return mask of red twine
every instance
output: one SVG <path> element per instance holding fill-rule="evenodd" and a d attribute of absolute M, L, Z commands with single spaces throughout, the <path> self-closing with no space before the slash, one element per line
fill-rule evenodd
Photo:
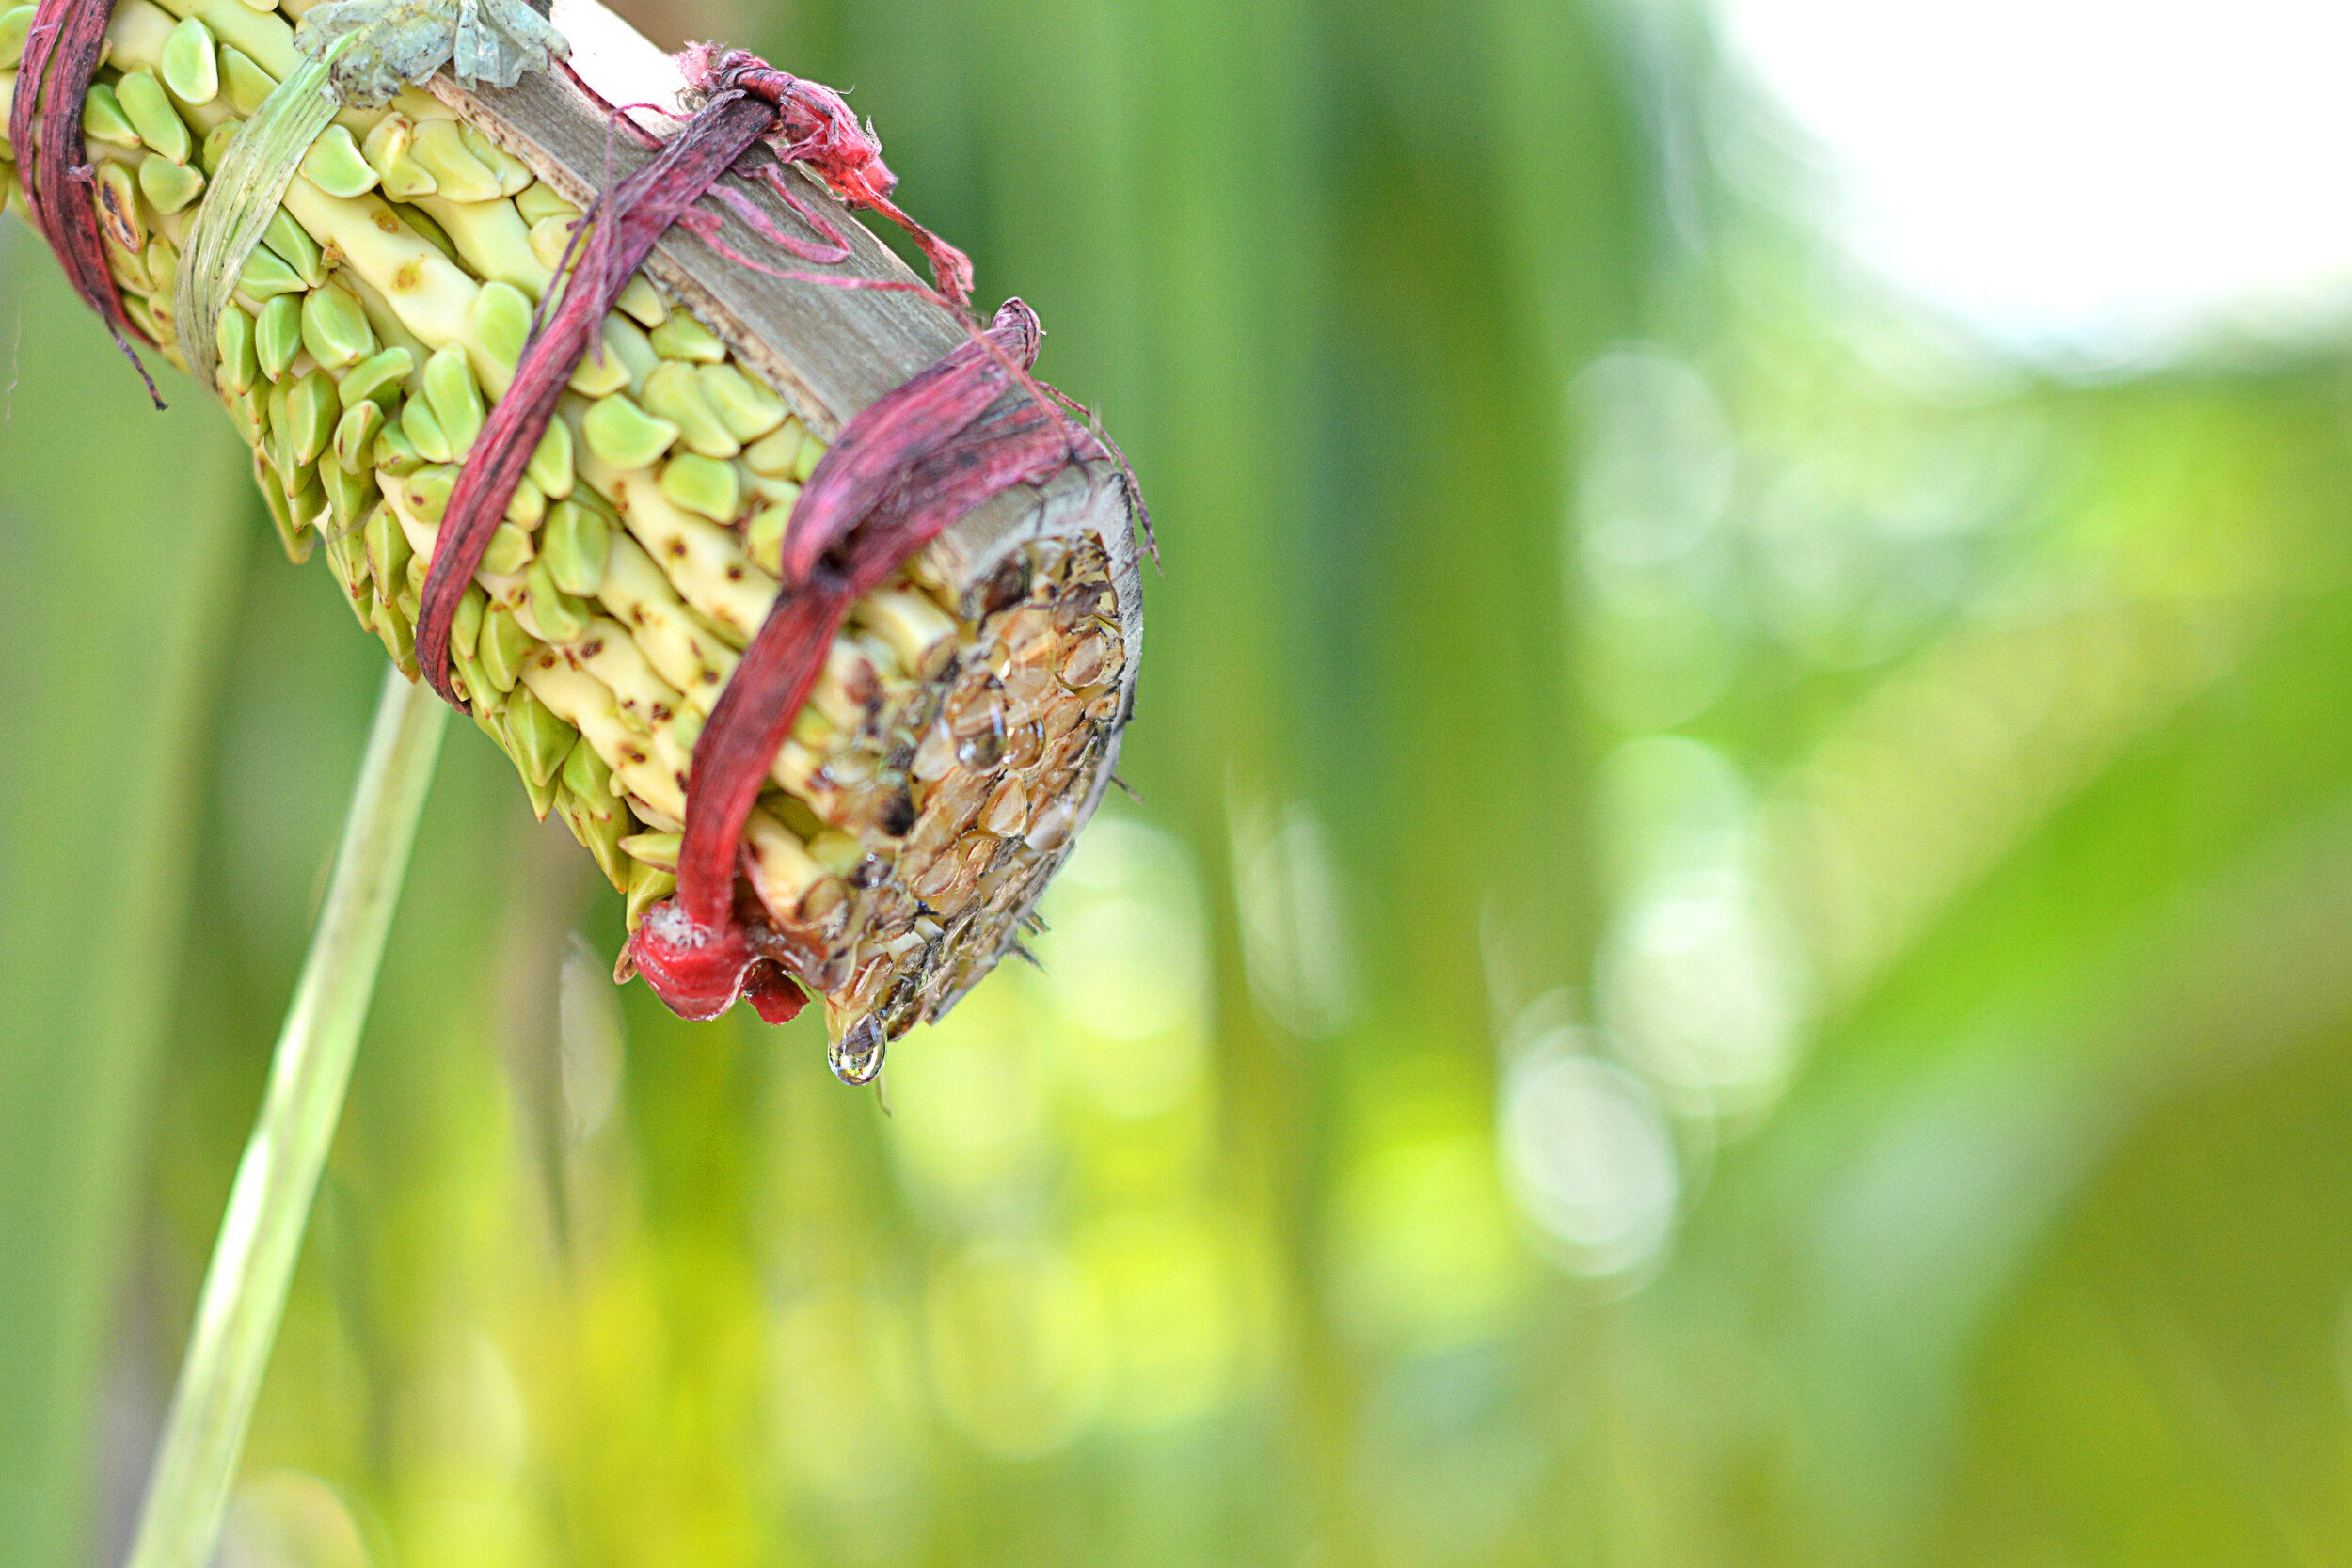
<path fill-rule="evenodd" d="M 98 314 L 139 374 L 156 409 L 166 406 L 129 339 L 146 337 L 130 320 L 106 264 L 96 209 L 99 192 L 90 165 L 83 163 L 82 106 L 101 62 L 110 10 L 104 0 L 39 0 L 26 38 L 9 116 L 8 135 L 17 156 L 25 204 L 77 294 Z M 76 187 L 89 196 L 78 200 Z"/>
<path fill-rule="evenodd" d="M 1068 464 L 1104 456 L 1106 444 L 1070 426 L 1052 391 L 1027 375 L 1041 337 L 1035 312 L 1014 299 L 969 341 L 853 418 L 812 474 L 786 528 L 782 589 L 716 703 L 694 746 L 675 896 L 648 909 L 621 960 L 620 974 L 639 973 L 674 1011 L 695 1020 L 716 1017 L 744 997 L 771 1023 L 795 1016 L 806 1000 L 786 968 L 794 947 L 755 907 L 737 908 L 741 835 L 768 769 L 852 603 L 966 512 L 1008 488 L 1044 481 Z M 804 163 L 850 206 L 872 208 L 904 228 L 930 261 L 942 303 L 959 309 L 970 297 L 970 262 L 889 201 L 894 182 L 874 138 L 834 90 L 778 71 L 751 55 L 695 46 L 682 63 L 707 100 L 685 129 L 586 214 L 579 266 L 526 348 L 513 383 L 493 410 L 452 489 L 421 598 L 416 645 L 423 677 L 454 705 L 448 649 L 457 607 L 574 371 L 621 291 L 673 223 L 715 241 L 718 215 L 693 208 L 757 141 L 769 140 L 780 161 Z M 753 226 L 766 240 L 804 261 L 836 262 L 850 252 L 838 230 L 800 199 L 775 167 L 762 172 L 822 243 L 787 236 L 763 216 Z M 777 275 L 840 286 L 921 287 L 787 272 Z M 989 412 L 1016 384 L 1034 399 Z M 777 271 L 727 249 L 742 264 Z M 739 212 L 749 203 L 719 187 Z"/>

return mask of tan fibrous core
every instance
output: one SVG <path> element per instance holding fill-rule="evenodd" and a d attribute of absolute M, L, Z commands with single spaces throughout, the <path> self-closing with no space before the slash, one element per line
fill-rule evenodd
<path fill-rule="evenodd" d="M 629 927 L 672 891 L 695 736 L 776 594 L 783 529 L 824 446 L 806 419 L 674 296 L 641 273 L 606 321 L 602 349 L 580 365 L 455 619 L 452 666 L 477 722 L 515 761 L 538 816 L 560 815 L 626 899 Z M 834 1037 L 895 1037 L 934 1015 L 1006 953 L 1097 784 L 1119 722 L 1126 658 L 1108 556 L 1097 538 L 1033 537 L 962 581 L 948 579 L 936 546 L 855 606 L 750 818 L 739 904 L 763 917 L 787 969 L 825 1001 Z M 407 88 L 384 110 L 344 110 L 311 147 L 222 317 L 215 388 L 254 453 L 255 477 L 292 559 L 322 553 L 359 621 L 413 677 L 421 588 L 458 467 L 515 373 L 534 309 L 555 290 L 580 209 L 437 97 Z M 84 129 L 109 266 L 133 321 L 178 365 L 175 271 L 206 182 L 235 130 L 296 62 L 290 16 L 244 0 L 118 0 Z M 20 55 L 28 7 L 0 14 L 0 47 Z"/>
<path fill-rule="evenodd" d="M 751 885 L 772 920 L 804 947 L 787 965 L 826 1002 L 834 1037 L 846 1038 L 870 1018 L 888 1039 L 937 1015 L 1016 942 L 1018 923 L 1057 864 L 1120 722 L 1124 657 L 1106 559 L 1099 544 L 1037 540 L 1010 554 L 987 579 L 952 597 L 917 563 L 905 584 L 864 600 L 771 774 L 773 784 L 748 833 Z"/>

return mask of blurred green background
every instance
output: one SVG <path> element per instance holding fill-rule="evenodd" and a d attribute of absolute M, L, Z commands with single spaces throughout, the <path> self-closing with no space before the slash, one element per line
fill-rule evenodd
<path fill-rule="evenodd" d="M 892 1058 L 886 1103 L 828 1077 L 818 1023 L 685 1025 L 608 981 L 619 908 L 469 727 L 453 732 L 250 1451 L 224 1561 L 254 1568 L 590 1564 L 2312 1563 L 2352 1560 L 2352 430 L 2342 332 L 2050 369 L 1870 278 L 1803 198 L 1820 164 L 1721 56 L 1708 12 L 1568 0 L 819 0 L 679 5 L 632 13 L 664 45 L 717 34 L 848 88 L 882 130 L 908 204 L 1044 316 L 1045 374 L 1103 410 L 1140 468 L 1165 546 L 1127 780 L 1052 898 L 1043 973 L 1008 971 Z M 0 1559 L 35 1568 L 116 1560 L 350 784 L 382 660 L 318 568 L 285 565 L 226 420 L 180 381 L 159 418 L 19 224 L 0 241 L 9 365 L 0 470 Z"/>

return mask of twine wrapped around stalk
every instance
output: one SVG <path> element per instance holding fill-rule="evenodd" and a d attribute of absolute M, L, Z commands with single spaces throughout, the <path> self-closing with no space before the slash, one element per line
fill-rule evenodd
<path fill-rule="evenodd" d="M 516 1 L 331 0 L 294 30 L 243 0 L 118 0 L 101 33 L 103 0 L 40 0 L 10 124 L 30 209 L 93 309 L 217 388 L 256 451 L 256 476 L 293 556 L 323 551 L 360 618 L 403 666 L 471 715 L 514 758 L 539 814 L 560 813 L 629 901 L 623 962 L 688 1016 L 711 1017 L 743 995 L 772 1020 L 821 994 L 841 1075 L 870 1079 L 889 1040 L 944 1009 L 1003 955 L 1106 782 L 1133 691 L 1141 625 L 1131 529 L 1143 518 L 1131 476 L 1107 438 L 1030 375 L 1037 322 L 1016 300 L 982 333 L 963 317 L 970 265 L 896 206 L 878 144 L 835 94 L 738 53 L 661 56 L 591 2 L 543 18 Z M 921 285 L 842 210 L 843 199 L 900 222 L 931 262 L 934 287 Z"/>

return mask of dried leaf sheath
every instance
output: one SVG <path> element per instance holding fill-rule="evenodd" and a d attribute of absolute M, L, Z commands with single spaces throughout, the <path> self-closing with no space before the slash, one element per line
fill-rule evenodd
<path fill-rule="evenodd" d="M 795 207 L 816 213 L 850 253 L 832 266 L 791 256 L 787 267 L 905 287 L 913 280 L 816 182 L 787 167 L 768 180 L 734 180 L 735 198 L 703 203 L 708 235 L 670 228 L 602 325 L 539 441 L 497 449 L 523 471 L 447 619 L 452 684 L 516 763 L 538 811 L 561 813 L 641 913 L 671 892 L 698 737 L 775 596 L 785 523 L 824 448 L 857 411 L 965 342 L 964 329 L 929 299 L 766 277 L 729 259 L 775 253 L 762 232 L 819 233 Z M 733 898 L 774 963 L 826 998 L 835 1038 L 892 1037 L 943 1006 L 995 960 L 1102 790 L 1133 684 L 1140 625 L 1126 493 L 1112 464 L 1096 459 L 978 505 L 889 581 L 856 597 L 744 818 Z M 581 206 L 648 156 L 567 82 L 529 75 L 513 90 L 405 92 L 385 113 L 344 112 L 312 148 L 221 320 L 219 376 L 293 554 L 319 543 L 361 619 L 411 669 L 424 581 L 468 450 L 497 425 L 532 315 L 548 295 Z M 233 125 L 294 62 L 287 21 L 231 0 L 121 0 L 101 87 L 161 71 L 190 146 L 185 162 L 97 111 L 88 154 L 133 178 L 138 230 L 108 239 L 107 260 L 131 321 L 172 341 L 172 269 L 201 180 Z M 676 102 L 678 69 L 596 7 L 558 7 L 581 77 L 610 103 Z M 1025 441 L 998 477 L 1047 474 L 1036 420 L 1003 411 L 986 426 Z M 162 56 L 199 29 L 218 80 L 209 99 Z"/>

